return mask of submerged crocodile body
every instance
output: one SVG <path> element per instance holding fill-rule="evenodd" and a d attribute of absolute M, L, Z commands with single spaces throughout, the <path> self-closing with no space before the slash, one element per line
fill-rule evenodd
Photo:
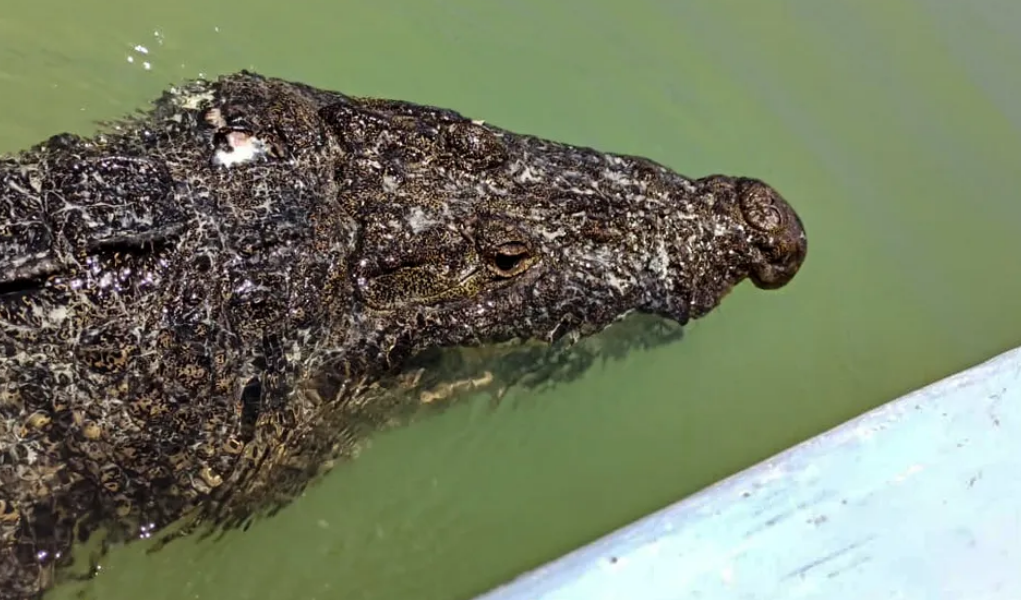
<path fill-rule="evenodd" d="M 692 180 L 647 159 L 601 152 L 510 132 L 447 110 L 399 101 L 359 98 L 242 71 L 213 81 L 191 81 L 162 95 L 151 110 L 86 139 L 63 134 L 0 162 L 0 587 L 2 598 L 30 598 L 50 586 L 72 543 L 113 522 L 131 528 L 167 525 L 189 513 L 228 523 L 296 492 L 328 461 L 349 451 L 359 427 L 384 424 L 393 403 L 386 395 L 409 360 L 427 350 L 529 340 L 550 343 L 596 333 L 634 310 L 684 323 L 709 313 L 734 286 L 748 277 L 760 288 L 779 288 L 792 279 L 806 257 L 806 236 L 798 216 L 776 191 L 759 180 L 718 175 Z"/>

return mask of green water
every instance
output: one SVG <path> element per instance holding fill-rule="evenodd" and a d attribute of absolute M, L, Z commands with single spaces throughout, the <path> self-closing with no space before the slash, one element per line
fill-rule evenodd
<path fill-rule="evenodd" d="M 592 371 L 579 382 L 494 413 L 469 403 L 438 418 L 380 436 L 359 460 L 339 469 L 283 513 L 217 541 L 184 540 L 148 557 L 139 545 L 113 552 L 98 579 L 84 588 L 87 598 L 346 599 L 464 599 L 893 397 L 1021 343 L 1021 279 L 1015 275 L 1021 250 L 1016 171 L 1021 148 L 1020 4 L 1007 0 L 967 3 L 956 0 L 613 2 L 594 0 L 489 2 L 410 0 L 164 2 L 5 0 L 0 24 L 0 150 L 12 150 L 63 130 L 90 132 L 94 123 L 136 109 L 178 79 L 246 68 L 358 94 L 382 95 L 447 106 L 510 128 L 610 150 L 647 155 L 694 177 L 717 171 L 755 175 L 777 186 L 803 215 L 810 237 L 809 261 L 793 285 L 774 294 L 743 287 L 678 343 L 637 353 Z M 53 596 L 70 598 L 74 585 Z"/>

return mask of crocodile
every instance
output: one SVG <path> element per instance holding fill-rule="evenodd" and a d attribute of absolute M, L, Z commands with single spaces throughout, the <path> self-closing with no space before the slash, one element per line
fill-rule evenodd
<path fill-rule="evenodd" d="M 104 528 L 151 532 L 192 515 L 211 523 L 238 524 L 266 506 L 285 503 L 372 430 L 388 424 L 404 400 L 395 390 L 415 388 L 408 366 L 437 349 L 569 344 L 597 333 L 632 313 L 650 314 L 681 325 L 710 313 L 745 278 L 761 289 L 779 289 L 791 281 L 806 259 L 807 239 L 801 219 L 778 191 L 758 178 L 715 174 L 690 179 L 649 158 L 611 153 L 513 132 L 449 109 L 396 100 L 355 96 L 247 71 L 172 85 L 143 111 L 106 124 L 90 136 L 63 133 L 0 159 L 0 586 L 1 598 L 36 598 L 50 588 L 70 561 L 71 545 Z"/>

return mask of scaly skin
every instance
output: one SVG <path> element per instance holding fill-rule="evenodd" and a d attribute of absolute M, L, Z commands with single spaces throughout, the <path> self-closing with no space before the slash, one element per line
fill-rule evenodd
<path fill-rule="evenodd" d="M 286 503 L 331 459 L 351 453 L 360 434 L 389 422 L 398 408 L 400 371 L 428 350 L 530 340 L 548 344 L 594 334 L 634 310 L 684 323 L 707 314 L 745 277 L 766 290 L 781 287 L 792 279 L 806 257 L 806 235 L 797 215 L 775 190 L 758 180 L 717 175 L 691 180 L 647 159 L 606 153 L 510 132 L 447 110 L 398 101 L 358 98 L 244 72 L 211 81 L 192 81 L 163 95 L 150 112 L 110 126 L 89 140 L 64 134 L 0 162 L 0 575 L 2 598 L 31 598 L 48 588 L 74 540 L 114 523 L 129 535 L 143 525 L 161 527 L 191 513 L 218 524 L 238 523 L 268 505 Z"/>

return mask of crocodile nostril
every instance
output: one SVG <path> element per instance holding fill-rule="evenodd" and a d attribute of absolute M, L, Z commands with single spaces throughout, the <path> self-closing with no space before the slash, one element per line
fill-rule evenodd
<path fill-rule="evenodd" d="M 779 210 L 775 206 L 757 205 L 745 210 L 745 219 L 753 226 L 764 231 L 771 231 L 780 227 L 783 221 Z"/>
<path fill-rule="evenodd" d="M 807 253 L 807 237 L 801 219 L 780 195 L 768 185 L 753 180 L 740 193 L 740 207 L 745 223 L 765 234 L 755 243 L 761 253 L 753 262 L 750 275 L 754 284 L 761 289 L 777 289 L 789 283 L 801 268 Z"/>
<path fill-rule="evenodd" d="M 799 271 L 805 260 L 807 253 L 807 238 L 799 220 L 795 217 L 787 230 L 780 233 L 780 237 L 773 238 L 762 250 L 762 255 L 752 267 L 750 277 L 754 284 L 761 289 L 777 289 L 784 286 L 792 280 Z"/>
<path fill-rule="evenodd" d="M 780 208 L 777 204 L 777 194 L 767 186 L 758 182 L 754 182 L 741 193 L 739 204 L 742 214 L 746 222 L 756 229 L 767 232 L 775 231 L 784 225 L 784 217 Z"/>

